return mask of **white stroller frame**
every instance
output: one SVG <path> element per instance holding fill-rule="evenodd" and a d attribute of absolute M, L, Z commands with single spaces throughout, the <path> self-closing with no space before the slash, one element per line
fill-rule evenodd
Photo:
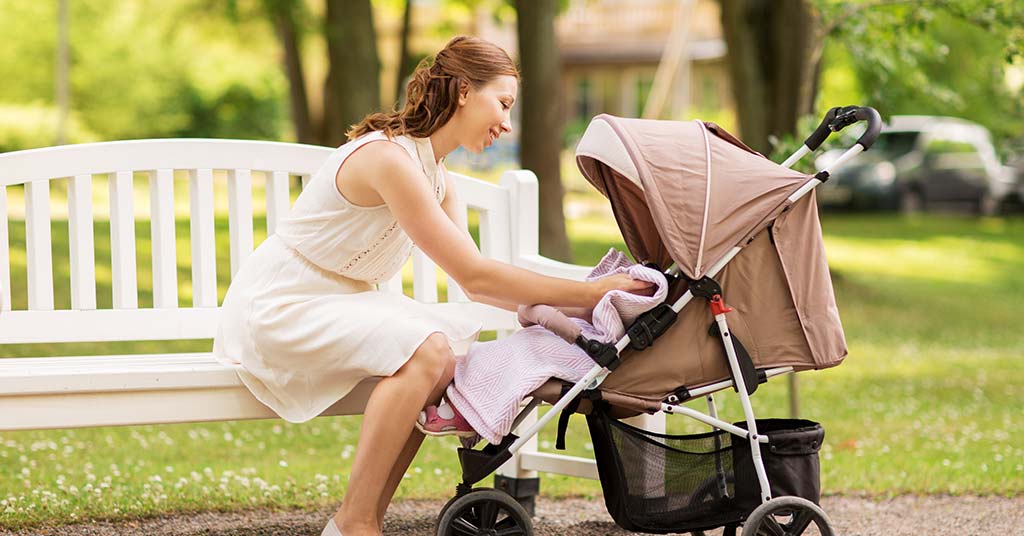
<path fill-rule="evenodd" d="M 679 414 L 686 415 L 710 426 L 749 440 L 754 467 L 760 484 L 762 504 L 772 500 L 768 479 L 758 444 L 768 442 L 768 436 L 758 434 L 755 417 L 726 319 L 726 312 L 714 316 L 726 352 L 733 380 L 726 380 L 690 390 L 691 397 L 705 396 L 708 404 L 708 415 L 677 404 L 661 403 L 661 410 L 667 414 Z M 832 108 L 816 130 L 797 151 L 780 165 L 788 168 L 819 147 L 829 134 L 861 120 L 869 121 L 868 130 L 855 144 L 832 163 L 816 173 L 815 177 L 789 196 L 789 202 L 794 203 L 816 187 L 826 181 L 830 173 L 853 157 L 870 148 L 881 127 L 881 120 L 878 112 L 869 107 Z M 514 453 L 523 446 L 549 422 L 564 409 L 583 391 L 596 389 L 612 371 L 596 363 L 593 368 L 558 400 L 550 409 L 508 446 L 508 452 Z M 746 430 L 719 419 L 713 393 L 733 387 L 739 395 L 747 426 Z M 706 272 L 707 277 L 715 277 L 744 248 L 735 246 Z M 513 430 L 539 405 L 540 400 L 534 397 L 517 416 L 512 425 Z M 671 307 L 676 314 L 695 297 L 689 288 Z M 769 368 L 764 372 L 767 378 L 794 371 L 792 366 Z M 628 333 L 615 344 L 617 356 L 630 344 L 630 337 Z M 667 272 L 673 276 L 679 273 L 679 268 L 673 265 Z"/>

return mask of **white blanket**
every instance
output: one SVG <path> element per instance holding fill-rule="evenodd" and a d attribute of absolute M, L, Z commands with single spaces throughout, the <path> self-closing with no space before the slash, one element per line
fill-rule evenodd
<path fill-rule="evenodd" d="M 570 344 L 552 332 L 540 326 L 530 326 L 504 339 L 473 344 L 466 355 L 457 358 L 453 383 L 447 389 L 447 398 L 481 436 L 495 445 L 509 432 L 523 399 L 552 377 L 571 382 L 578 382 L 595 364 L 579 346 Z M 627 326 L 644 312 L 663 302 L 667 294 L 667 281 L 662 273 L 631 262 L 623 253 L 611 249 L 586 278 L 592 280 L 623 272 L 635 279 L 656 283 L 657 289 L 650 297 L 621 291 L 609 291 L 592 311 L 592 324 L 578 318 L 570 319 L 580 326 L 585 337 L 611 343 L 621 339 Z"/>

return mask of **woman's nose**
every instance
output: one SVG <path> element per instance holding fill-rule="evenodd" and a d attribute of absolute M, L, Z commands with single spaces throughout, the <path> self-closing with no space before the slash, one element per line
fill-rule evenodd
<path fill-rule="evenodd" d="M 512 127 L 510 123 L 510 121 L 506 120 L 507 121 L 502 121 L 500 127 L 503 132 L 507 133 L 511 133 L 512 131 Z"/>

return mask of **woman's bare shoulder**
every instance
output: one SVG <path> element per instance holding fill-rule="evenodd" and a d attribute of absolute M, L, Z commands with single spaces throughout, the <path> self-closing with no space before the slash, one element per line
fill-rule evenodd
<path fill-rule="evenodd" d="M 368 141 L 347 157 L 343 168 L 351 165 L 353 169 L 361 169 L 376 170 L 397 165 L 402 165 L 412 160 L 406 149 L 395 140 L 384 138 L 380 139 Z"/>
<path fill-rule="evenodd" d="M 419 182 L 416 178 L 419 171 L 406 149 L 395 141 L 383 139 L 368 142 L 349 155 L 340 167 L 335 178 L 336 186 L 343 196 L 356 205 L 367 207 L 379 206 L 385 202 L 380 191 L 380 179 L 387 178 L 387 183 L 398 183 Z"/>

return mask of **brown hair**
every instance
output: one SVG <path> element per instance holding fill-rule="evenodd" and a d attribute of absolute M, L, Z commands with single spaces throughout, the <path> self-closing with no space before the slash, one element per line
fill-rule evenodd
<path fill-rule="evenodd" d="M 408 135 L 416 137 L 428 137 L 451 119 L 457 109 L 459 92 L 470 83 L 476 89 L 504 74 L 519 78 L 518 70 L 507 53 L 495 44 L 479 38 L 467 36 L 458 36 L 449 41 L 430 63 L 426 58 L 418 65 L 406 86 L 406 101 L 403 109 L 369 114 L 347 132 L 347 138 L 351 140 L 373 131 L 381 131 L 390 138 L 396 135 Z"/>

